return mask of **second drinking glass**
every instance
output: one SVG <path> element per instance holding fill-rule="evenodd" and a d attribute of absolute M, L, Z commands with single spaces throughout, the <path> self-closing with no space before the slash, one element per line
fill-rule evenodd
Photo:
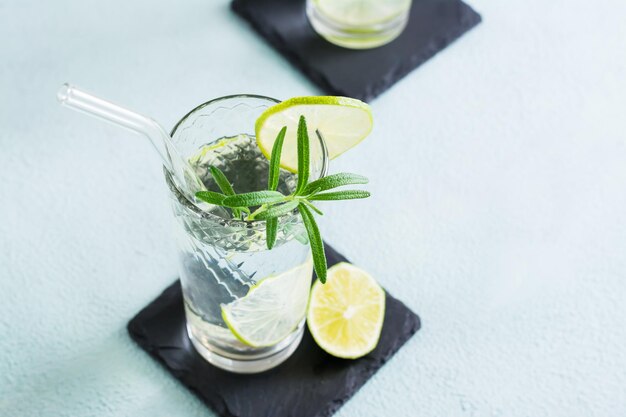
<path fill-rule="evenodd" d="M 317 33 L 330 42 L 343 47 L 354 49 L 364 49 L 377 47 L 393 41 L 403 31 L 407 24 L 412 0 L 307 0 L 307 15 L 311 24 Z"/>

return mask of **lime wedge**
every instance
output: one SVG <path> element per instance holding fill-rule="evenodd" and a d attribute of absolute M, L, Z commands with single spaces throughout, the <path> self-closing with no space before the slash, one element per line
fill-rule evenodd
<path fill-rule="evenodd" d="M 273 145 L 279 132 L 283 126 L 287 126 L 281 157 L 281 167 L 293 173 L 297 173 L 297 126 L 301 115 L 306 118 L 309 137 L 314 138 L 318 129 L 326 143 L 330 158 L 333 159 L 359 143 L 371 132 L 373 125 L 373 120 L 370 108 L 366 103 L 351 98 L 330 96 L 313 96 L 311 97 L 296 97 L 277 104 L 265 110 L 257 120 L 255 126 L 257 144 L 264 155 L 270 160 Z"/>
<path fill-rule="evenodd" d="M 379 340 L 383 324 L 385 308 L 385 292 L 368 273 L 348 263 L 340 263 L 328 269 L 327 283 L 322 284 L 317 280 L 312 288 L 307 317 L 308 327 L 314 339 L 321 348 L 331 355 L 342 358 L 355 359 L 364 356 L 375 348 Z"/>
<path fill-rule="evenodd" d="M 222 306 L 222 316 L 224 321 L 233 334 L 243 343 L 255 347 L 264 347 L 274 345 L 289 336 L 305 317 L 312 273 L 312 264 L 310 260 L 305 263 L 279 275 L 267 277 L 251 288 L 246 296 Z"/>

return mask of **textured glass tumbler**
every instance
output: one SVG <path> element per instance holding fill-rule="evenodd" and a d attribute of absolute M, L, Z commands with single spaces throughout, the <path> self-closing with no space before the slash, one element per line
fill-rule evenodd
<path fill-rule="evenodd" d="M 366 49 L 381 46 L 392 41 L 403 31 L 407 24 L 412 0 L 307 0 L 306 10 L 309 21 L 317 33 L 333 44 L 352 49 Z"/>
<path fill-rule="evenodd" d="M 185 198 L 166 171 L 166 180 L 171 192 L 180 275 L 184 298 L 188 334 L 194 347 L 207 361 L 220 368 L 239 373 L 256 373 L 272 368 L 287 359 L 297 347 L 303 335 L 306 308 L 312 275 L 312 264 L 307 235 L 299 215 L 295 212 L 280 217 L 276 243 L 272 250 L 267 250 L 264 221 L 247 222 L 233 217 L 223 208 L 212 206 L 199 208 Z M 269 161 L 262 155 L 256 144 L 254 128 L 256 119 L 265 109 L 279 101 L 267 97 L 241 95 L 215 99 L 199 106 L 184 117 L 172 131 L 173 142 L 183 156 L 188 159 L 209 190 L 219 191 L 208 170 L 208 166 L 216 166 L 222 170 L 237 193 L 267 189 Z M 258 326 L 261 338 L 264 327 L 272 329 L 280 323 L 293 323 L 289 333 L 273 344 L 261 346 L 245 343 L 231 331 L 223 316 L 223 307 L 249 295 L 253 289 L 262 287 L 264 278 L 277 280 L 288 275 L 287 284 L 265 286 L 271 289 L 266 298 L 272 300 L 270 307 L 279 309 L 266 322 Z M 324 175 L 327 165 L 327 155 L 322 137 L 314 135 L 311 139 L 311 171 L 313 179 Z M 288 193 L 295 188 L 296 176 L 281 170 L 279 192 Z M 253 309 L 251 319 L 258 315 Z"/>

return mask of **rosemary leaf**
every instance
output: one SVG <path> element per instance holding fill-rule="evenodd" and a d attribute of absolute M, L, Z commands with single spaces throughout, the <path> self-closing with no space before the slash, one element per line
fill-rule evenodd
<path fill-rule="evenodd" d="M 214 166 L 210 166 L 210 172 L 221 191 L 227 196 L 235 194 L 234 190 L 231 184 L 228 180 L 223 172 L 218 168 Z"/>
<path fill-rule="evenodd" d="M 320 191 L 324 191 L 338 187 L 357 184 L 366 184 L 370 181 L 365 177 L 361 175 L 349 173 L 337 173 L 319 179 L 309 183 L 305 188 L 303 194 L 309 194 L 313 192 L 317 189 Z"/>
<path fill-rule="evenodd" d="M 340 200 L 361 199 L 369 197 L 371 195 L 369 192 L 360 190 L 342 190 L 344 191 L 339 191 L 323 193 L 316 194 L 310 197 L 309 200 Z"/>
<path fill-rule="evenodd" d="M 298 207 L 299 202 L 296 200 L 293 200 L 280 204 L 273 205 L 269 207 L 264 211 L 259 212 L 254 218 L 256 220 L 265 220 L 271 218 L 275 218 L 287 214 L 291 212 Z"/>
<path fill-rule="evenodd" d="M 318 278 L 322 283 L 326 283 L 327 269 L 327 265 L 323 242 L 317 225 L 311 212 L 304 203 L 300 203 L 298 206 L 302 219 L 308 235 L 311 249 L 315 272 Z"/>
<path fill-rule="evenodd" d="M 231 196 L 228 196 L 222 201 L 222 205 L 229 207 L 250 207 L 270 203 L 276 203 L 282 201 L 286 198 L 283 194 L 277 191 L 265 190 L 263 191 L 259 191 L 239 194 Z"/>
<path fill-rule="evenodd" d="M 308 207 L 314 211 L 319 215 L 323 215 L 323 212 L 317 208 L 317 207 L 307 200 L 302 200 Z"/>
<path fill-rule="evenodd" d="M 278 219 L 275 217 L 266 219 L 266 241 L 267 247 L 271 250 L 274 246 L 276 241 L 278 224 Z"/>
<path fill-rule="evenodd" d="M 210 172 L 221 191 L 227 196 L 235 195 L 234 189 L 231 184 L 228 180 L 223 172 L 218 168 L 214 166 L 209 166 Z M 233 214 L 234 217 L 239 219 L 241 216 L 241 210 L 238 208 L 232 208 Z"/>
<path fill-rule="evenodd" d="M 280 131 L 273 146 L 270 162 L 268 182 L 268 190 L 276 190 L 278 185 L 280 174 L 280 163 L 282 148 L 287 128 L 285 125 Z"/>
<path fill-rule="evenodd" d="M 201 192 L 197 192 L 195 196 L 199 199 L 205 202 L 212 204 L 221 206 L 226 196 L 223 194 L 210 191 L 199 191 Z"/>
<path fill-rule="evenodd" d="M 295 194 L 300 195 L 304 190 L 308 182 L 310 157 L 309 150 L 309 141 L 307 125 L 304 116 L 300 116 L 297 133 L 297 146 L 298 168 L 298 180 Z"/>

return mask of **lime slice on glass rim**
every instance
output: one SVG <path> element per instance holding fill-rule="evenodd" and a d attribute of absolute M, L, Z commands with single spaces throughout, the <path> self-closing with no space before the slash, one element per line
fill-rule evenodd
<path fill-rule="evenodd" d="M 312 273 L 312 261 L 310 257 L 306 262 L 290 270 L 275 276 L 270 276 L 258 282 L 255 286 L 251 287 L 247 295 L 221 307 L 223 320 L 236 338 L 245 344 L 254 347 L 265 347 L 275 345 L 291 334 L 298 326 L 305 317 Z"/>
<path fill-rule="evenodd" d="M 359 143 L 371 132 L 373 125 L 373 118 L 369 105 L 357 99 L 333 96 L 313 96 L 309 97 L 298 97 L 292 98 L 268 108 L 258 118 L 255 125 L 255 129 L 257 144 L 266 158 L 270 159 L 272 148 L 278 134 L 283 127 L 287 126 L 281 157 L 281 167 L 293 173 L 297 173 L 297 128 L 300 116 L 304 116 L 307 122 L 308 134 L 312 139 L 318 130 L 323 137 L 327 147 L 330 159 L 335 158 Z"/>
<path fill-rule="evenodd" d="M 385 292 L 369 274 L 353 265 L 344 262 L 335 265 L 329 269 L 326 283 L 322 284 L 319 280 L 315 282 L 311 290 L 307 320 L 308 327 L 315 341 L 324 351 L 339 358 L 354 359 L 361 357 L 372 351 L 378 343 L 383 325 L 385 310 Z"/>

